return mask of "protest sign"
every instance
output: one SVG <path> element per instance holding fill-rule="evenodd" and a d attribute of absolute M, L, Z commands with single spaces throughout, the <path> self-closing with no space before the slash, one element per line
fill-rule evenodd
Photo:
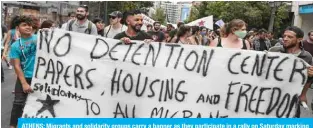
<path fill-rule="evenodd" d="M 148 24 L 153 25 L 154 23 L 156 21 L 146 15 L 145 14 L 141 14 L 143 18 L 143 25 L 141 29 L 142 30 L 147 30 L 147 25 L 150 25 Z M 167 27 L 161 24 L 161 28 L 165 28 Z"/>
<path fill-rule="evenodd" d="M 204 17 L 191 22 L 186 25 L 193 26 L 203 26 L 212 30 L 213 30 L 213 22 L 214 24 L 213 20 L 213 16 L 212 15 L 210 16 Z"/>
<path fill-rule="evenodd" d="M 38 117 L 109 117 L 119 118 L 124 117 L 173 118 L 182 117 L 210 117 L 214 118 L 235 117 L 294 117 L 298 96 L 307 79 L 306 63 L 293 55 L 221 48 L 214 48 L 201 46 L 159 43 L 152 43 L 148 44 L 138 41 L 126 45 L 117 40 L 59 30 L 48 32 L 39 32 L 36 61 L 34 74 L 31 86 L 35 92 L 28 97 L 23 116 L 27 118 Z"/>

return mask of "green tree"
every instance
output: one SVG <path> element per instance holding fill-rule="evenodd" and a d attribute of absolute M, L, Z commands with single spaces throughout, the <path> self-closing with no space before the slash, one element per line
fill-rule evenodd
<path fill-rule="evenodd" d="M 199 9 L 198 11 L 197 7 L 193 6 L 191 6 L 191 8 L 189 16 L 187 21 L 188 23 L 198 19 L 199 17 Z"/>
<path fill-rule="evenodd" d="M 165 22 L 166 16 L 163 9 L 161 8 L 157 8 L 155 14 L 152 15 L 152 18 L 153 20 L 161 22 L 161 24 L 165 25 L 167 23 Z"/>
<path fill-rule="evenodd" d="M 188 21 L 190 20 L 186 19 L 184 21 L 182 21 L 186 24 L 190 23 Z"/>
<path fill-rule="evenodd" d="M 207 17 L 205 16 L 213 15 L 213 17 L 217 20 L 221 19 L 225 22 L 228 22 L 234 19 L 241 19 L 245 21 L 248 25 L 248 27 L 263 28 L 268 28 L 271 13 L 271 9 L 267 2 L 253 1 L 218 1 L 214 2 L 208 1 L 207 1 L 200 3 L 202 4 L 198 7 L 199 13 L 199 14 L 198 18 Z M 280 6 L 276 14 L 274 27 L 276 28 L 280 28 L 283 24 L 282 20 L 287 18 L 288 16 L 287 7 L 284 3 L 282 6 Z"/>
<path fill-rule="evenodd" d="M 153 2 L 149 1 L 108 1 L 108 11 L 109 13 L 114 11 L 118 11 L 116 10 L 123 12 L 136 9 L 141 9 L 151 7 L 153 6 Z"/>
<path fill-rule="evenodd" d="M 99 17 L 103 18 L 105 17 L 109 14 L 114 11 L 119 11 L 123 13 L 123 12 L 136 9 L 139 9 L 143 11 L 147 11 L 147 9 L 145 9 L 153 6 L 153 2 L 151 1 L 81 1 L 80 4 L 84 4 L 89 6 L 90 18 L 92 19 L 99 16 Z"/>
<path fill-rule="evenodd" d="M 288 12 L 287 6 L 288 5 L 284 4 L 283 5 L 279 7 L 276 13 L 275 21 L 274 22 L 274 26 L 273 31 L 276 33 L 274 33 L 276 37 L 279 36 L 280 36 L 280 35 L 286 27 L 291 25 L 291 21 L 289 21 L 289 23 L 283 22 L 283 20 L 287 19 L 289 17 L 287 12 Z"/>

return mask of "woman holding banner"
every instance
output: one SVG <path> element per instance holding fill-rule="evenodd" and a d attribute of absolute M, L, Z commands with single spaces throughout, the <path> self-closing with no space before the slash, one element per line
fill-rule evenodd
<path fill-rule="evenodd" d="M 249 42 L 248 42 L 243 39 L 246 35 L 247 33 L 246 29 L 247 25 L 243 20 L 238 19 L 234 19 L 229 23 L 224 24 L 224 25 L 221 29 L 221 35 L 224 35 L 220 37 L 211 42 L 209 46 L 216 47 L 230 48 L 243 49 L 249 50 L 250 49 L 250 45 Z"/>
<path fill-rule="evenodd" d="M 172 39 L 172 43 L 187 44 L 192 44 L 192 43 L 189 37 L 192 35 L 192 31 L 190 26 L 189 26 L 184 25 L 180 27 L 178 31 L 176 36 Z"/>

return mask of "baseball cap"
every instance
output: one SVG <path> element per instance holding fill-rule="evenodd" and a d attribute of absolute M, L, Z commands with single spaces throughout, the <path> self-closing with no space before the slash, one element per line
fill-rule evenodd
<path fill-rule="evenodd" d="M 123 17 L 123 14 L 119 11 L 115 11 L 111 13 L 110 12 L 109 16 L 119 17 L 119 18 Z"/>

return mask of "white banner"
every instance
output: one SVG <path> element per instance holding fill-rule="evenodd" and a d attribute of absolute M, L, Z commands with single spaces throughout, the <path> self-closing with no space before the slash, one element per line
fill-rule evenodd
<path fill-rule="evenodd" d="M 153 26 L 153 24 L 155 21 L 151 18 L 147 16 L 144 14 L 142 14 L 143 18 L 143 25 L 141 29 L 142 30 L 147 30 L 147 27 L 145 27 L 149 24 Z M 161 24 L 162 29 L 163 28 L 165 28 L 167 27 Z"/>
<path fill-rule="evenodd" d="M 199 27 L 204 26 L 205 26 L 205 27 L 210 29 L 213 30 L 213 16 L 206 16 L 208 17 L 204 17 L 191 22 L 186 25 L 193 26 L 201 26 Z"/>
<path fill-rule="evenodd" d="M 225 24 L 223 20 L 221 19 L 215 22 L 215 24 L 219 26 L 220 27 L 221 27 Z"/>
<path fill-rule="evenodd" d="M 276 53 L 269 53 L 221 48 L 213 48 L 200 46 L 159 43 L 146 44 L 139 41 L 134 41 L 129 45 L 122 44 L 117 40 L 59 30 L 39 33 L 35 69 L 31 85 L 34 91 L 28 97 L 23 116 L 27 118 L 34 117 L 148 117 L 158 118 L 173 117 L 211 117 L 215 118 L 232 117 L 293 117 L 295 113 L 296 100 L 307 78 L 306 62 L 292 55 Z"/>

